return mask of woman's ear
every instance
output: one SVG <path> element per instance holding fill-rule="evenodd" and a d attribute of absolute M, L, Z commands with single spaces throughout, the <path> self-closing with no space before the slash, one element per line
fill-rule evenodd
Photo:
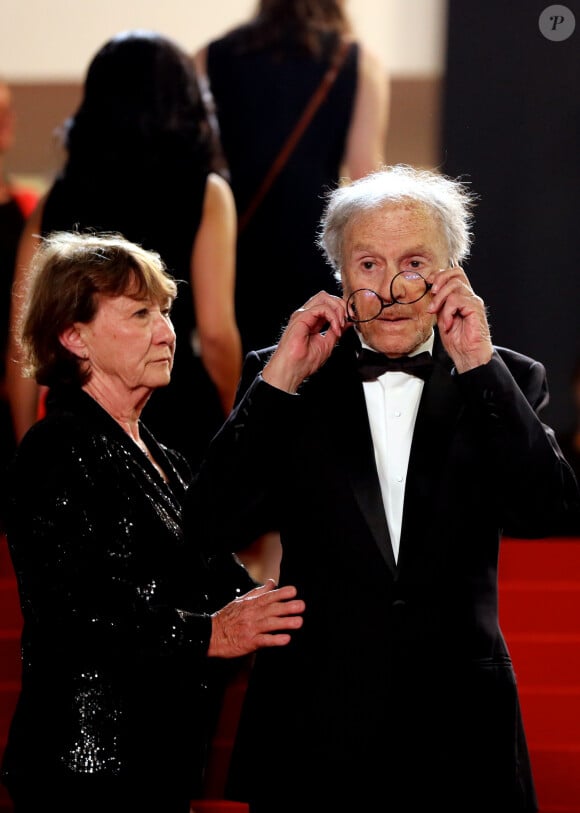
<path fill-rule="evenodd" d="M 88 359 L 88 351 L 85 343 L 81 336 L 79 331 L 76 325 L 71 325 L 59 334 L 59 341 L 67 350 L 81 359 Z"/>

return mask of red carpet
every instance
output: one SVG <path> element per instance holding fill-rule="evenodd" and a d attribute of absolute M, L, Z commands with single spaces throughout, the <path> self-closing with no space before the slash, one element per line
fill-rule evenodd
<path fill-rule="evenodd" d="M 580 538 L 540 540 L 503 540 L 500 566 L 500 618 L 503 631 L 510 647 L 520 690 L 525 725 L 531 753 L 541 813 L 580 813 Z M 20 614 L 15 583 L 5 541 L 0 538 L 0 754 L 3 749 L 19 683 L 20 670 L 19 655 Z M 192 813 L 246 813 L 246 805 L 219 801 L 245 682 L 242 672 L 228 692 L 213 747 L 208 776 L 207 799 L 192 803 Z M 0 788 L 0 813 L 9 813 L 11 807 L 4 791 Z"/>
<path fill-rule="evenodd" d="M 580 813 L 580 538 L 544 540 L 504 540 L 500 560 L 500 616 L 502 628 L 511 651 L 520 690 L 525 725 L 530 749 L 541 813 Z"/>

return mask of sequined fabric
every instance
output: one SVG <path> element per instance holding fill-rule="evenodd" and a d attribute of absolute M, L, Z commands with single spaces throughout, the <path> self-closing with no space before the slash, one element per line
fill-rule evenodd
<path fill-rule="evenodd" d="M 212 586 L 206 566 L 195 549 L 185 544 L 181 529 L 181 505 L 191 473 L 182 457 L 158 445 L 143 426 L 142 436 L 167 475 L 167 484 L 120 426 L 90 396 L 78 390 L 63 389 L 50 395 L 46 417 L 28 433 L 10 470 L 7 518 L 8 541 L 18 582 L 24 623 L 22 638 L 22 686 L 3 762 L 3 779 L 10 785 L 42 776 L 154 777 L 154 782 L 186 782 L 196 794 L 205 747 L 208 680 L 205 654 L 209 639 Z M 232 596 L 251 586 L 246 572 L 239 568 L 239 583 L 227 588 Z"/>

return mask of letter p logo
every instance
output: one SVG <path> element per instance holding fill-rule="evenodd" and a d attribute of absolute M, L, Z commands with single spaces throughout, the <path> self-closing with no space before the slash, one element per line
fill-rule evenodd
<path fill-rule="evenodd" d="M 573 13 L 568 7 L 561 5 L 551 5 L 544 9 L 540 15 L 538 22 L 540 31 L 544 37 L 552 41 L 563 41 L 569 38 L 573 33 L 575 29 L 575 18 Z"/>

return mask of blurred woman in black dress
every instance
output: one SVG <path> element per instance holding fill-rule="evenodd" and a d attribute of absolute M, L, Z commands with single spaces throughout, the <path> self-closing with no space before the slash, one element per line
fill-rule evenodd
<path fill-rule="evenodd" d="M 183 452 L 195 469 L 210 439 L 231 407 L 241 368 L 241 345 L 234 312 L 236 214 L 232 191 L 219 169 L 219 148 L 200 94 L 192 62 L 176 43 L 154 32 L 135 30 L 118 34 L 104 44 L 91 61 L 84 85 L 82 100 L 76 113 L 65 123 L 63 138 L 67 156 L 62 170 L 30 220 L 20 247 L 11 322 L 17 325 L 24 277 L 39 236 L 55 230 L 87 229 L 121 232 L 126 238 L 159 253 L 173 276 L 179 280 L 180 294 L 171 313 L 178 341 L 171 383 L 146 408 L 147 423 L 162 441 Z M 38 415 L 38 387 L 23 377 L 17 347 L 13 344 L 9 352 L 8 388 L 18 440 Z"/>
<path fill-rule="evenodd" d="M 336 291 L 336 283 L 330 268 L 316 245 L 316 233 L 324 205 L 324 193 L 337 185 L 342 175 L 354 180 L 377 168 L 384 161 L 389 110 L 389 77 L 379 58 L 353 36 L 345 0 L 259 0 L 253 18 L 203 47 L 194 57 L 199 77 L 204 77 L 213 102 L 240 220 L 285 141 L 344 43 L 347 53 L 331 88 L 272 186 L 239 237 L 237 248 L 236 311 L 244 351 L 275 344 L 289 315 L 318 290 Z"/>

